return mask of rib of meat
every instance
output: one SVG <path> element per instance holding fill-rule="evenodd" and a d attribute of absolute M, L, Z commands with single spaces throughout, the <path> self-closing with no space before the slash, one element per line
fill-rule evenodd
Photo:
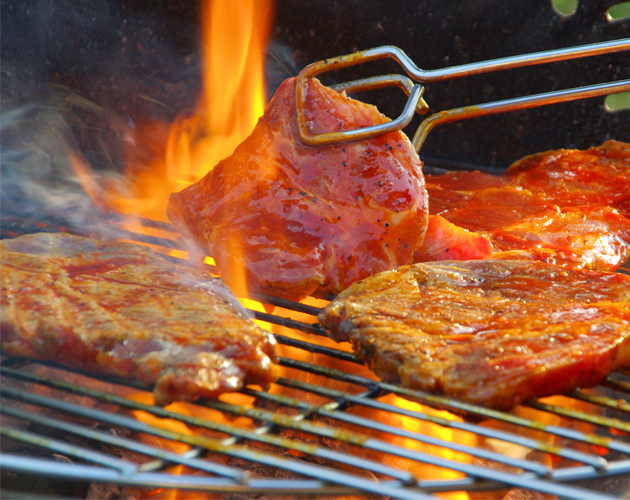
<path fill-rule="evenodd" d="M 420 160 L 404 133 L 397 132 L 350 144 L 308 148 L 300 143 L 295 121 L 294 78 L 281 85 L 251 135 L 235 151 L 233 155 L 221 162 L 200 181 L 171 196 L 167 215 L 177 227 L 210 252 L 215 260 L 220 273 L 230 287 L 240 290 L 235 270 L 244 269 L 246 282 L 251 289 L 282 297 L 298 300 L 316 291 L 340 291 L 353 282 L 380 271 L 411 263 L 413 253 L 422 243 L 427 225 L 427 200 Z M 375 107 L 351 99 L 324 86 L 314 79 L 308 81 L 306 115 L 312 134 L 357 128 L 388 121 Z"/>
<path fill-rule="evenodd" d="M 412 388 L 440 393 L 475 403 L 507 410 L 527 399 L 565 393 L 576 387 L 591 387 L 614 370 L 630 367 L 630 276 L 617 273 L 577 270 L 531 261 L 474 260 L 416 264 L 381 273 L 352 285 L 325 308 L 318 319 L 336 341 L 351 341 L 357 355 L 385 381 L 396 382 Z"/>
<path fill-rule="evenodd" d="M 267 385 L 276 378 L 275 338 L 255 324 L 221 281 L 206 273 L 170 263 L 147 248 L 126 243 L 112 243 L 60 233 L 52 234 L 40 233 L 0 242 L 2 273 L 0 339 L 3 354 L 51 360 L 70 367 L 137 380 L 154 387 L 155 403 L 163 405 L 173 401 L 215 397 L 224 392 L 237 390 L 245 384 Z"/>

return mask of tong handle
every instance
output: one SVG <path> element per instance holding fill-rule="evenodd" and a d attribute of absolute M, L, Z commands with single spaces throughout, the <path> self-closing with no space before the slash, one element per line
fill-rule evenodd
<path fill-rule="evenodd" d="M 494 71 L 630 50 L 630 38 L 568 48 L 558 49 L 433 70 L 421 70 L 400 48 L 393 46 L 383 46 L 316 62 L 305 67 L 296 78 L 296 117 L 299 136 L 302 143 L 309 146 L 319 146 L 358 141 L 401 129 L 411 122 L 415 112 L 425 113 L 428 107 L 422 98 L 424 90 L 422 83 L 444 80 Z M 393 85 L 403 88 L 409 97 L 401 115 L 394 120 L 383 124 L 346 131 L 312 135 L 308 133 L 305 114 L 306 90 L 307 79 L 321 73 L 388 57 L 396 60 L 413 80 L 400 75 L 379 76 L 333 86 L 337 90 L 365 90 Z M 421 123 L 414 136 L 413 145 L 419 151 L 429 131 L 438 124 L 469 118 L 608 94 L 630 90 L 630 79 L 585 87 L 563 90 L 443 111 L 432 115 Z"/>

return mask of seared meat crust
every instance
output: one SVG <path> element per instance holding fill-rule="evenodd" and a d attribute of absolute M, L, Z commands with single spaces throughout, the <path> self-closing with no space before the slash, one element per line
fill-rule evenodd
<path fill-rule="evenodd" d="M 154 387 L 155 403 L 163 405 L 173 401 L 215 397 L 224 392 L 237 390 L 248 383 L 266 386 L 277 377 L 275 342 L 273 336 L 256 325 L 221 281 L 206 273 L 170 263 L 146 247 L 125 243 L 112 243 L 60 233 L 54 234 L 40 233 L 0 242 L 2 269 L 0 339 L 3 354 L 51 360 L 70 367 L 137 380 Z"/>
<path fill-rule="evenodd" d="M 614 370 L 630 367 L 630 275 L 568 269 L 531 261 L 474 260 L 417 264 L 381 273 L 353 285 L 339 295 L 318 317 L 333 339 L 352 342 L 356 353 L 384 380 L 413 388 L 448 395 L 474 403 L 507 410 L 530 398 L 566 393 L 574 388 L 593 386 Z"/>

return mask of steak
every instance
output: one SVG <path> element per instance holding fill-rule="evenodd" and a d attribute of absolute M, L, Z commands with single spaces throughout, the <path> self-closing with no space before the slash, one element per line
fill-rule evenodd
<path fill-rule="evenodd" d="M 148 248 L 132 244 L 107 242 L 60 233 L 53 234 L 39 233 L 0 242 L 2 269 L 0 302 L 2 310 L 0 333 L 2 353 L 6 355 L 48 360 L 94 373 L 108 374 L 138 381 L 153 387 L 156 404 L 164 405 L 176 400 L 193 400 L 197 398 L 213 398 L 224 392 L 238 390 L 245 384 L 268 385 L 277 377 L 275 340 L 271 334 L 257 326 L 223 283 L 210 274 L 170 263 Z"/>
<path fill-rule="evenodd" d="M 354 284 L 342 293 L 321 312 L 318 319 L 336 341 L 351 341 L 357 355 L 382 379 L 416 389 L 424 390 L 507 411 L 527 399 L 565 393 L 577 387 L 594 386 L 614 370 L 630 368 L 630 276 L 617 273 L 568 269 L 539 262 L 510 260 L 471 260 L 420 263 L 381 273 Z"/>
<path fill-rule="evenodd" d="M 251 135 L 227 158 L 214 167 L 204 178 L 180 192 L 170 195 L 168 216 L 175 226 L 214 258 L 221 276 L 232 289 L 242 290 L 241 275 L 234 269 L 244 269 L 247 289 L 294 300 L 299 300 L 317 291 L 339 292 L 353 282 L 380 271 L 412 263 L 413 253 L 422 243 L 427 226 L 428 202 L 419 158 L 407 137 L 400 131 L 349 144 L 309 147 L 300 143 L 295 117 L 295 79 L 289 79 L 281 85 Z M 305 111 L 311 134 L 353 129 L 389 121 L 375 107 L 349 98 L 322 85 L 314 78 L 308 81 Z"/>

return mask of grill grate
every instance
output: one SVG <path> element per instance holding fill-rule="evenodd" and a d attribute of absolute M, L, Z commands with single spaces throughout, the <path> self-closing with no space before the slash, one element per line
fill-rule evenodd
<path fill-rule="evenodd" d="M 277 308 L 273 313 L 252 311 L 255 319 L 289 329 L 274 335 L 287 352 L 279 361 L 287 371 L 268 392 L 250 386 L 237 395 L 186 406 L 221 415 L 215 421 L 192 412 L 181 413 L 129 399 L 129 393 L 151 388 L 109 377 L 94 377 L 48 363 L 4 358 L 1 365 L 3 413 L 2 437 L 41 449 L 44 458 L 13 453 L 0 454 L 1 469 L 17 473 L 146 488 L 174 488 L 217 493 L 296 496 L 366 494 L 403 498 L 432 498 L 434 493 L 462 491 L 472 492 L 520 487 L 562 497 L 591 499 L 624 496 L 630 489 L 623 479 L 630 474 L 629 376 L 617 372 L 592 391 L 577 390 L 564 397 L 530 402 L 509 414 L 370 379 L 356 358 L 331 342 L 322 346 L 303 334 L 324 335 L 315 318 L 320 308 L 265 296 L 249 297 Z M 28 232 L 66 229 L 79 234 L 131 240 L 159 246 L 164 250 L 181 248 L 177 240 L 142 235 L 119 228 L 120 219 L 112 217 L 106 229 L 97 231 L 89 225 L 69 227 L 64 220 L 39 216 L 38 222 L 3 213 L 2 237 Z M 142 412 L 156 418 L 173 420 L 196 431 L 188 433 L 139 420 L 131 412 Z M 189 446 L 186 452 L 171 452 L 137 438 L 144 434 Z M 116 456 L 114 449 L 138 453 L 146 458 L 142 465 Z M 418 466 L 437 471 L 450 471 L 450 477 L 417 475 Z M 260 469 L 283 472 L 268 479 L 247 471 Z M 169 225 L 144 220 L 145 225 L 173 231 Z M 176 464 L 186 467 L 179 475 L 171 470 Z M 443 411 L 466 416 L 455 420 Z M 460 441 L 453 433 L 469 438 Z M 107 390 L 94 388 L 106 383 Z M 400 467 L 401 460 L 412 467 Z"/>

